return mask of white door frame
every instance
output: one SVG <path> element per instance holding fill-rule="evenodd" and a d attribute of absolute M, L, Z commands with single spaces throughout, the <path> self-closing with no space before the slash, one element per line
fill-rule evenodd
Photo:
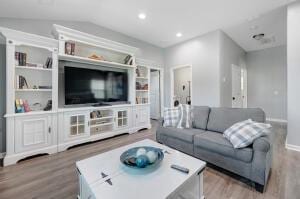
<path fill-rule="evenodd" d="M 242 67 L 238 65 L 234 64 L 232 64 L 231 71 L 233 67 L 237 67 L 241 69 L 241 78 L 243 78 L 243 86 L 241 83 L 242 99 L 242 108 L 247 108 L 247 69 L 246 67 Z M 232 72 L 231 73 L 232 75 Z M 232 77 L 231 78 L 232 80 Z"/>
<path fill-rule="evenodd" d="M 171 67 L 170 70 L 170 82 L 171 80 L 170 85 L 170 107 L 174 107 L 174 100 L 173 102 L 174 94 L 174 71 L 177 69 L 188 67 L 190 67 L 191 71 L 190 70 L 191 74 L 191 81 L 190 87 L 191 91 L 191 103 L 193 103 L 192 84 L 193 81 L 192 80 L 193 79 L 192 76 L 193 73 L 192 72 L 193 69 L 192 64 L 186 64 L 184 65 L 180 65 Z"/>
<path fill-rule="evenodd" d="M 164 90 L 164 69 L 159 67 L 148 66 L 148 67 L 150 70 L 151 73 L 151 69 L 157 70 L 159 71 L 160 79 L 160 113 L 161 117 L 163 117 L 164 103 L 164 94 L 163 96 Z M 149 78 L 149 84 L 151 80 Z M 151 101 L 150 102 L 151 104 Z"/>

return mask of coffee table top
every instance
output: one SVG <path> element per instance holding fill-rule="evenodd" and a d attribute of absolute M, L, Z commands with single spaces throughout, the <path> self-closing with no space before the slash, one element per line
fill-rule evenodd
<path fill-rule="evenodd" d="M 117 198 L 134 198 L 153 199 L 166 198 L 178 188 L 187 180 L 192 176 L 196 175 L 204 169 L 207 163 L 193 157 L 148 139 L 137 142 L 82 160 L 77 162 L 76 165 L 79 171 L 90 188 L 96 198 L 114 199 Z M 131 148 L 139 146 L 150 146 L 159 148 L 163 150 L 165 154 L 164 160 L 158 168 L 150 172 L 129 168 L 124 165 L 120 162 L 120 157 L 123 152 Z M 190 172 L 186 174 L 170 168 L 171 164 L 176 164 L 188 168 Z M 112 185 L 107 182 L 109 178 L 112 184 Z M 107 177 L 103 177 L 102 173 L 108 176 Z"/>

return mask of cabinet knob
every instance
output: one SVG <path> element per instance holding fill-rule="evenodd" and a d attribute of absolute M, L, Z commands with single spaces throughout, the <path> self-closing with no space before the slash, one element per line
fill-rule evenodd
<path fill-rule="evenodd" d="M 48 128 L 48 133 L 51 133 L 51 127 Z"/>

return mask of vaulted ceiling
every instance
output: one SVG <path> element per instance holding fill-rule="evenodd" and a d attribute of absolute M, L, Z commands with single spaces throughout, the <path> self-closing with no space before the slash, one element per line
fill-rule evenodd
<path fill-rule="evenodd" d="M 233 27 L 234 25 L 241 24 L 261 16 L 265 13 L 281 7 L 289 3 L 294 0 L 184 0 L 88 0 L 0 0 L 0 17 L 40 19 L 79 21 L 87 21 L 139 39 L 161 47 L 166 47 L 208 32 L 226 27 Z M 142 20 L 138 18 L 139 13 L 146 13 L 146 19 Z M 175 37 L 178 32 L 182 33 L 182 37 Z"/>

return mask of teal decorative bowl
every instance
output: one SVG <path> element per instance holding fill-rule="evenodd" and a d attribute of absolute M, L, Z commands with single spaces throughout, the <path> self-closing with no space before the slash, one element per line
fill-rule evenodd
<path fill-rule="evenodd" d="M 132 168 L 138 169 L 153 168 L 157 166 L 161 163 L 164 158 L 164 154 L 162 150 L 158 148 L 146 146 L 142 146 L 140 147 L 135 147 L 128 150 L 122 153 L 120 157 L 120 161 L 126 166 Z"/>

